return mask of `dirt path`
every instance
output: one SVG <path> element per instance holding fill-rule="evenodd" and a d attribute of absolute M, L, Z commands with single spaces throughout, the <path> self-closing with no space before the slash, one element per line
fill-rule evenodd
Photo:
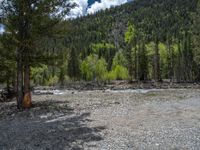
<path fill-rule="evenodd" d="M 35 104 L 34 108 L 20 113 L 16 110 L 14 102 L 6 103 L 0 103 L 0 150 L 15 149 L 29 150 L 42 149 L 65 150 L 76 149 L 101 149 L 105 150 L 150 149 L 185 149 L 198 150 L 200 147 L 200 90 L 196 89 L 182 90 L 180 89 L 172 90 L 160 90 L 140 91 L 136 90 L 118 91 L 89 91 L 85 92 L 71 91 L 62 91 L 57 95 L 41 96 L 37 95 L 33 96 Z"/>

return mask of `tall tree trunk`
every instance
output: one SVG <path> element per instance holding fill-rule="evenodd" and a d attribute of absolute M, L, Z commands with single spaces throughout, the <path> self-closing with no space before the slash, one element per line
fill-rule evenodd
<path fill-rule="evenodd" d="M 154 77 L 155 81 L 161 81 L 160 66 L 160 62 L 159 47 L 159 43 L 158 38 L 156 38 L 155 47 L 154 62 Z"/>
<path fill-rule="evenodd" d="M 137 58 L 136 65 L 136 71 L 137 69 L 136 74 L 136 78 L 138 82 L 139 80 L 139 68 L 140 70 L 139 65 L 140 57 L 139 56 L 141 48 L 140 47 L 140 43 L 138 43 L 137 53 L 136 57 L 137 55 L 136 60 Z"/>
<path fill-rule="evenodd" d="M 26 62 L 25 60 L 24 71 L 24 95 L 23 104 L 23 108 L 30 108 L 32 105 L 31 97 L 30 84 L 30 70 L 29 59 L 28 52 L 27 50 L 25 58 Z"/>
<path fill-rule="evenodd" d="M 174 58 L 173 54 L 174 56 L 173 52 L 173 48 L 171 47 L 172 41 L 169 36 L 168 39 L 168 43 L 167 41 L 168 45 L 168 62 L 169 60 L 168 64 L 168 68 L 169 72 L 168 70 L 168 76 L 170 80 L 170 82 L 173 82 L 174 76 L 174 62 L 173 64 L 174 60 L 173 56 Z"/>
<path fill-rule="evenodd" d="M 181 82 L 182 78 L 182 56 L 181 45 L 181 41 L 182 40 L 178 39 L 178 62 L 177 69 L 176 78 L 177 82 Z"/>
<path fill-rule="evenodd" d="M 140 80 L 143 81 L 147 80 L 148 69 L 147 62 L 148 61 L 146 55 L 146 53 L 145 44 L 144 39 L 141 44 L 140 59 L 140 66 L 139 64 L 140 68 Z"/>
<path fill-rule="evenodd" d="M 174 53 L 174 49 L 172 47 L 171 52 L 171 65 L 170 63 L 171 67 L 170 66 L 171 74 L 171 79 L 173 83 L 174 81 L 174 75 L 175 77 L 174 68 L 174 56 L 175 58 Z"/>
<path fill-rule="evenodd" d="M 11 90 L 10 89 L 10 74 L 8 70 L 7 72 L 6 85 L 7 91 Z"/>
<path fill-rule="evenodd" d="M 16 78 L 15 72 L 12 76 L 12 84 L 15 95 L 16 95 L 17 91 Z"/>
<path fill-rule="evenodd" d="M 132 80 L 136 79 L 136 63 L 132 62 L 135 61 L 133 57 L 136 57 L 135 54 L 136 56 L 136 47 L 132 48 L 134 47 L 132 45 L 128 45 L 130 46 L 126 49 L 128 49 L 126 54 L 126 58 L 128 61 L 128 70 L 131 77 L 131 81 L 134 81 Z M 134 48 L 134 56 L 133 55 L 133 51 L 132 53 L 133 50 Z"/>
<path fill-rule="evenodd" d="M 138 68 L 137 63 L 137 45 L 136 43 L 135 47 L 134 51 L 135 49 L 134 53 L 135 57 L 134 60 L 135 66 L 134 70 L 135 68 L 134 74 L 136 81 L 137 79 L 137 73 L 138 69 L 136 68 Z"/>
<path fill-rule="evenodd" d="M 21 50 L 19 47 L 17 50 L 17 107 L 18 109 L 22 109 L 23 107 L 22 102 L 23 104 L 23 70 L 22 57 Z"/>

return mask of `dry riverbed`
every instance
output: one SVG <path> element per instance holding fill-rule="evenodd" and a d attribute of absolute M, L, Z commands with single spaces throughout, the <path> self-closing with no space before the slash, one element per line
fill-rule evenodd
<path fill-rule="evenodd" d="M 115 150 L 150 149 L 154 150 L 159 149 L 183 149 L 200 150 L 200 89 L 166 89 L 164 90 L 121 90 L 117 91 L 113 90 L 79 91 L 68 90 L 55 91 L 54 95 L 33 95 L 34 108 L 21 112 L 17 111 L 15 102 L 0 103 L 0 150 L 8 149 L 15 150 L 47 150 L 68 150 L 72 149 L 77 150 L 81 149 L 92 150 Z"/>

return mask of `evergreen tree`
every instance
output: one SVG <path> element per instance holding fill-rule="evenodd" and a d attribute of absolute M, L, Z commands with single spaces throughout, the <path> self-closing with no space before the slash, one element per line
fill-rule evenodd
<path fill-rule="evenodd" d="M 75 48 L 72 48 L 70 52 L 70 54 L 68 64 L 68 73 L 69 77 L 73 79 L 74 80 L 78 79 L 80 77 L 80 73 L 79 60 L 79 55 L 78 57 L 77 52 Z"/>
<path fill-rule="evenodd" d="M 17 59 L 16 57 L 17 67 L 17 105 L 19 109 L 29 107 L 31 106 L 30 83 L 30 66 L 37 56 L 35 52 L 39 38 L 47 36 L 52 35 L 53 29 L 58 22 L 62 19 L 65 12 L 69 10 L 69 4 L 64 0 L 40 0 L 36 1 L 28 0 L 12 0 L 8 1 L 6 0 L 2 0 L 0 6 L 0 12 L 3 19 L 3 23 L 6 25 L 7 31 L 12 38 L 11 39 L 15 42 Z"/>

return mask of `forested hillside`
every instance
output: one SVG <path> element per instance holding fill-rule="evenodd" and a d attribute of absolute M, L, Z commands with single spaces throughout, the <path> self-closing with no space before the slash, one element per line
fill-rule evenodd
<path fill-rule="evenodd" d="M 200 12 L 200 0 L 0 0 L 0 150 L 30 150 L 34 149 L 65 150 L 87 150 L 104 149 L 115 150 L 138 149 L 171 149 L 175 150 L 182 149 L 200 149 Z"/>
<path fill-rule="evenodd" d="M 38 38 L 34 42 L 34 53 L 30 56 L 31 78 L 32 85 L 63 85 L 69 81 L 84 80 L 89 81 L 108 82 L 112 80 L 123 80 L 121 79 L 143 81 L 150 80 L 161 81 L 164 79 L 169 79 L 174 82 L 184 82 L 199 81 L 200 77 L 200 68 L 199 29 L 199 5 L 197 0 L 135 0 L 135 1 L 91 15 L 86 16 L 72 20 L 62 21 L 55 25 L 54 24 L 57 20 L 53 22 L 44 22 L 45 25 L 39 29 L 35 29 L 33 33 L 38 30 L 42 30 L 33 38 Z M 0 54 L 1 60 L 0 64 L 1 68 L 0 81 L 9 85 L 15 84 L 16 78 L 16 64 L 15 41 L 6 33 L 1 36 Z M 53 29 L 49 27 L 53 24 Z M 52 35 L 51 31 L 56 33 Z"/>
<path fill-rule="evenodd" d="M 89 56 L 97 55 L 99 59 L 102 58 L 106 60 L 108 71 L 112 71 L 108 75 L 107 79 L 116 79 L 118 72 L 126 74 L 126 69 L 128 69 L 129 74 L 123 78 L 127 78 L 137 80 L 149 80 L 153 79 L 160 82 L 163 79 L 170 79 L 173 81 L 194 81 L 199 79 L 199 72 L 198 61 L 194 61 L 199 56 L 195 54 L 200 50 L 196 49 L 195 40 L 198 36 L 198 31 L 195 23 L 199 19 L 194 15 L 200 15 L 197 9 L 197 1 L 195 0 L 190 1 L 186 0 L 168 0 L 164 1 L 160 0 L 153 0 L 149 1 L 145 0 L 138 0 L 131 3 L 126 4 L 119 7 L 108 10 L 89 16 L 77 19 L 71 22 L 73 27 L 75 27 L 75 35 L 71 36 L 69 35 L 71 39 L 71 43 L 75 43 L 77 52 L 81 55 L 81 59 L 84 59 Z M 115 68 L 114 64 L 118 65 L 119 70 Z M 197 35 L 196 38 L 192 35 Z M 78 45 L 82 46 L 80 49 Z"/>

